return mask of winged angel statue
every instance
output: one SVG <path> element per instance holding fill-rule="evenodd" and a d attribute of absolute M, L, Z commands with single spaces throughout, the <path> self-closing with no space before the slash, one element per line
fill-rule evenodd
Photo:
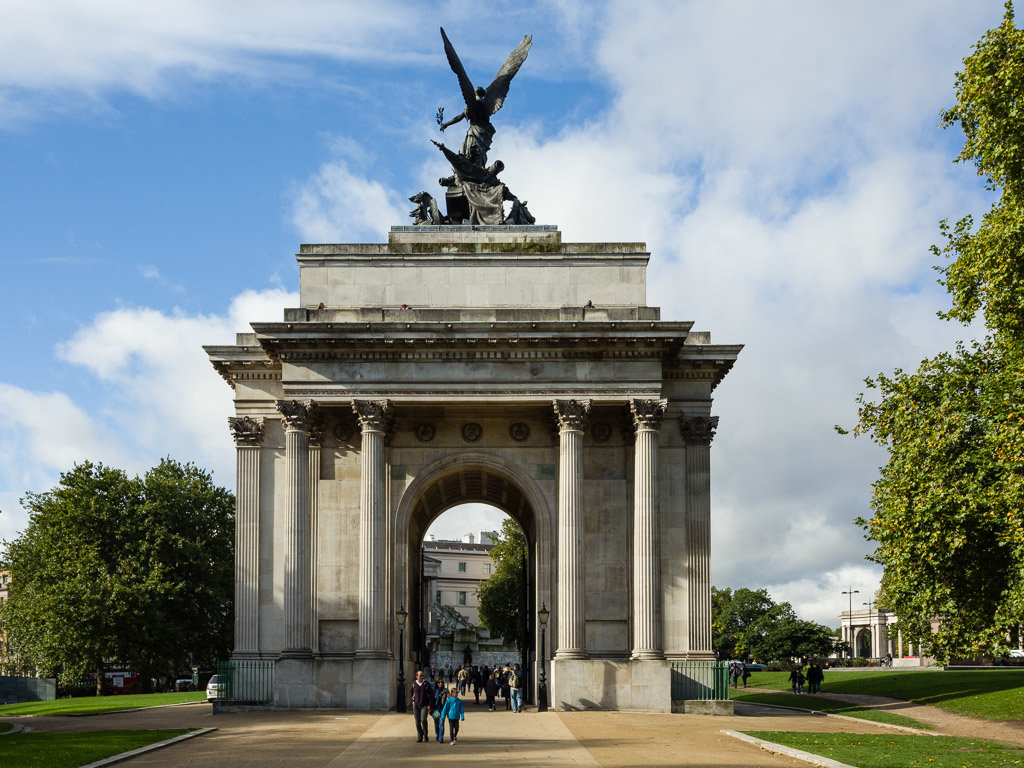
<path fill-rule="evenodd" d="M 446 189 L 447 215 L 441 215 L 434 199 L 424 191 L 410 198 L 418 206 L 410 214 L 416 224 L 531 224 L 535 222 L 526 207 L 497 177 L 504 167 L 500 160 L 487 166 L 487 157 L 495 131 L 490 119 L 503 105 L 512 80 L 526 59 L 532 44 L 532 35 L 527 35 L 509 55 L 488 88 L 474 87 L 445 31 L 440 29 L 445 51 L 451 69 L 456 74 L 466 107 L 460 114 L 447 122 L 443 122 L 443 109 L 438 110 L 438 122 L 441 132 L 464 119 L 470 124 L 460 150 L 457 154 L 441 143 L 433 142 L 451 162 L 454 174 L 439 181 Z M 503 205 L 505 201 L 511 202 L 511 212 L 505 216 Z"/>

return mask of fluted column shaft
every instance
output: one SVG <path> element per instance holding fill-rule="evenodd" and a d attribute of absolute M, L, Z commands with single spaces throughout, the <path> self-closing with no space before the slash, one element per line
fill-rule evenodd
<path fill-rule="evenodd" d="M 309 436 L 308 464 L 310 523 L 309 571 L 310 575 L 309 598 L 309 618 L 311 630 L 311 648 L 315 653 L 319 650 L 318 614 L 317 605 L 317 577 L 318 557 L 317 540 L 319 504 L 319 488 L 322 436 L 321 424 L 317 423 L 311 429 Z"/>
<path fill-rule="evenodd" d="M 293 656 L 308 656 L 312 653 L 311 583 L 311 520 L 309 459 L 310 431 L 317 419 L 318 409 L 311 401 L 278 401 L 277 406 L 285 421 L 285 464 L 286 518 L 284 576 L 285 645 L 282 655 Z"/>
<path fill-rule="evenodd" d="M 557 400 L 553 403 L 559 426 L 558 535 L 558 607 L 557 624 L 558 646 L 555 658 L 586 658 L 584 577 L 581 483 L 582 463 L 582 439 L 590 408 L 590 401 Z"/>
<path fill-rule="evenodd" d="M 714 658 L 712 643 L 710 545 L 710 447 L 719 417 L 701 416 L 681 416 L 679 421 L 681 432 L 687 444 L 686 453 L 687 564 L 689 603 L 688 658 Z"/>
<path fill-rule="evenodd" d="M 236 443 L 236 504 L 235 527 L 235 588 L 234 658 L 254 657 L 259 653 L 259 541 L 260 453 L 265 427 L 263 418 L 233 417 L 228 420 Z"/>
<path fill-rule="evenodd" d="M 387 655 L 385 582 L 384 577 L 385 543 L 385 471 L 384 438 L 390 423 L 392 409 L 389 401 L 353 401 L 353 408 L 360 421 L 362 436 L 361 459 L 360 514 L 359 623 L 357 654 L 372 656 Z"/>
<path fill-rule="evenodd" d="M 630 405 L 636 432 L 634 456 L 633 592 L 633 659 L 659 659 L 664 657 L 658 611 L 660 556 L 657 534 L 658 528 L 658 439 L 663 414 L 668 400 L 633 400 Z"/>

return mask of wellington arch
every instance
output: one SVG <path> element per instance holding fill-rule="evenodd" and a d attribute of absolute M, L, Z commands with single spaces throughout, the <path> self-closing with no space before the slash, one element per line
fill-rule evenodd
<path fill-rule="evenodd" d="M 534 686 L 540 673 L 541 632 L 545 633 L 544 673 L 552 707 L 671 710 L 670 662 L 712 660 L 710 582 L 710 452 L 719 417 L 711 413 L 712 393 L 734 364 L 741 346 L 716 344 L 690 322 L 662 321 L 659 308 L 646 305 L 646 270 L 650 255 L 643 243 L 565 243 L 554 225 L 393 226 L 386 243 L 301 246 L 299 307 L 284 308 L 282 321 L 257 320 L 230 345 L 205 348 L 214 366 L 234 390 L 235 415 L 228 419 L 237 445 L 236 579 L 234 659 L 273 664 L 273 705 L 283 707 L 393 708 L 399 669 L 413 670 L 419 660 L 408 635 L 417 629 L 419 545 L 432 520 L 455 505 L 477 501 L 500 508 L 521 524 L 528 541 L 529 675 Z M 537 620 L 541 606 L 551 613 L 546 628 Z M 408 626 L 399 630 L 399 610 L 408 610 Z"/>

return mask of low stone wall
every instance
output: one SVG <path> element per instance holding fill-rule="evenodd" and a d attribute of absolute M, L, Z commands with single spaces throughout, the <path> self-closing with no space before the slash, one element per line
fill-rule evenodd
<path fill-rule="evenodd" d="M 672 701 L 672 712 L 677 713 L 701 715 L 726 716 L 732 716 L 735 714 L 734 707 L 734 702 L 730 700 L 684 700 L 684 701 Z"/>

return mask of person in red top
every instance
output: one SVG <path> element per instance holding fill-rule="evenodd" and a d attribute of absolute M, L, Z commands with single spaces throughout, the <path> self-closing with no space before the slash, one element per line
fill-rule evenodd
<path fill-rule="evenodd" d="M 433 703 L 433 685 L 428 681 L 424 679 L 424 672 L 420 669 L 410 687 L 410 699 L 412 703 L 417 733 L 417 742 L 429 741 L 428 717 Z"/>

